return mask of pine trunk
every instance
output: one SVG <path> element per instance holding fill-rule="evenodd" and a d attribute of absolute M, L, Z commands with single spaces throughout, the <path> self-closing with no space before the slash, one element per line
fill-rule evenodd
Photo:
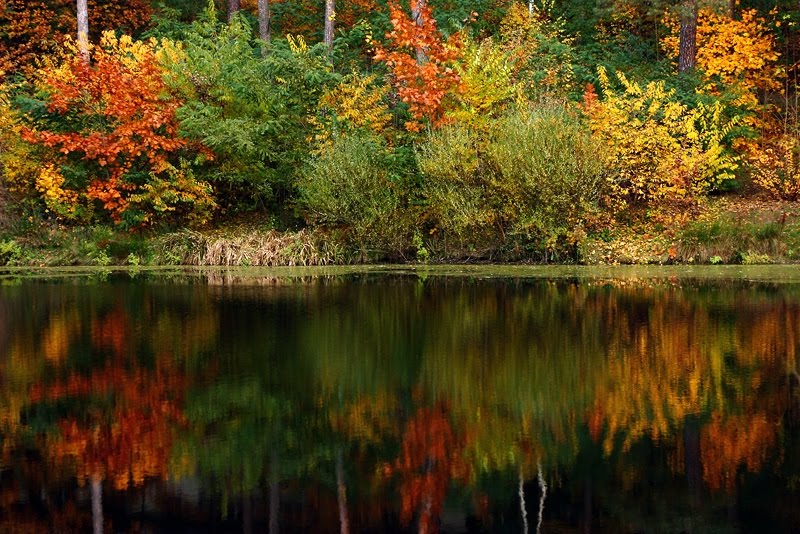
<path fill-rule="evenodd" d="M 265 41 L 269 41 L 271 37 L 270 32 L 270 13 L 269 0 L 258 0 L 258 15 L 259 37 Z"/>
<path fill-rule="evenodd" d="M 88 62 L 90 57 L 89 50 L 89 21 L 87 0 L 77 0 L 77 40 L 79 52 L 84 61 Z"/>
<path fill-rule="evenodd" d="M 324 36 L 324 43 L 329 49 L 333 46 L 335 17 L 335 0 L 325 0 L 325 13 Z"/>
<path fill-rule="evenodd" d="M 679 44 L 679 54 L 678 71 L 683 72 L 695 68 L 696 50 L 697 18 L 698 17 L 697 0 L 685 0 L 682 5 Z"/>
<path fill-rule="evenodd" d="M 427 0 L 418 0 L 414 1 L 412 0 L 412 18 L 415 22 L 417 26 L 421 27 L 424 26 L 423 11 L 427 4 Z M 417 47 L 416 50 L 417 63 L 422 64 L 427 62 L 427 55 L 425 49 L 422 47 Z"/>
<path fill-rule="evenodd" d="M 235 13 L 237 13 L 241 8 L 241 0 L 228 0 L 228 21 L 230 22 Z"/>

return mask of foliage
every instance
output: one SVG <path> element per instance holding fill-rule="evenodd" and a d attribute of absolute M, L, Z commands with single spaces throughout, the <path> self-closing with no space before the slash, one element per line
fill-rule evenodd
<path fill-rule="evenodd" d="M 395 251 L 402 243 L 402 229 L 398 223 L 398 209 L 400 205 L 400 196 L 393 183 L 392 154 L 383 141 L 371 134 L 357 132 L 350 135 L 337 137 L 329 144 L 322 147 L 320 154 L 310 162 L 308 170 L 299 185 L 301 202 L 310 221 L 327 228 L 343 228 L 351 233 L 351 241 L 360 246 L 375 246 Z"/>
<path fill-rule="evenodd" d="M 643 87 L 618 72 L 616 76 L 622 86 L 621 93 L 615 90 L 602 66 L 598 71 L 603 97 L 600 101 L 591 87 L 585 96 L 584 106 L 594 137 L 606 147 L 605 165 L 614 197 L 621 202 L 650 202 L 684 200 L 694 201 L 711 191 L 719 190 L 727 181 L 734 179 L 738 165 L 735 157 L 728 148 L 726 140 L 739 119 L 726 117 L 724 108 L 719 101 L 708 105 L 700 102 L 693 110 L 675 99 L 675 90 L 666 90 L 663 82 L 651 82 Z"/>
<path fill-rule="evenodd" d="M 560 105 L 552 103 L 538 109 L 513 111 L 492 124 L 488 137 L 466 126 L 456 124 L 437 132 L 419 150 L 419 166 L 425 177 L 424 190 L 432 223 L 456 244 L 465 247 L 481 245 L 492 247 L 512 245 L 515 239 L 534 244 L 536 252 L 556 253 L 568 248 L 566 240 L 579 223 L 581 214 L 599 200 L 603 190 L 596 146 L 577 117 Z"/>
<path fill-rule="evenodd" d="M 75 50 L 59 62 L 40 69 L 38 84 L 45 100 L 46 114 L 22 130 L 23 138 L 30 143 L 49 149 L 50 164 L 43 166 L 35 182 L 35 187 L 47 206 L 65 219 L 92 220 L 95 206 L 102 208 L 114 222 L 128 226 L 150 225 L 161 222 L 157 217 L 182 205 L 182 213 L 202 221 L 214 205 L 208 186 L 194 179 L 188 167 L 176 168 L 173 163 L 180 152 L 188 148 L 187 141 L 179 136 L 175 111 L 181 103 L 173 98 L 164 98 L 166 88 L 162 79 L 163 73 L 155 59 L 156 43 L 135 41 L 125 36 L 119 39 L 107 32 L 94 52 L 92 64 L 85 62 Z"/>
<path fill-rule="evenodd" d="M 800 196 L 800 140 L 794 135 L 786 134 L 764 142 L 759 146 L 752 150 L 748 157 L 749 168 L 753 182 L 758 186 L 778 198 L 789 200 L 797 200 Z"/>
<path fill-rule="evenodd" d="M 200 176 L 214 183 L 219 204 L 229 209 L 280 208 L 281 202 L 292 194 L 297 170 L 309 153 L 307 134 L 319 99 L 338 77 L 327 62 L 325 46 L 308 47 L 302 38 L 273 43 L 267 56 L 261 56 L 260 47 L 245 22 L 239 16 L 230 24 L 219 23 L 212 8 L 193 24 L 182 45 L 165 54 L 169 86 L 184 100 L 177 112 L 182 134 L 210 148 L 214 154 L 213 164 L 207 164 Z"/>
<path fill-rule="evenodd" d="M 421 130 L 426 122 L 435 127 L 443 124 L 444 112 L 443 98 L 459 83 L 459 75 L 452 69 L 452 64 L 459 54 L 458 44 L 454 41 L 444 43 L 439 33 L 430 7 L 426 4 L 419 9 L 420 25 L 411 19 L 397 3 L 391 3 L 390 10 L 392 29 L 386 36 L 388 42 L 386 47 L 376 44 L 375 59 L 386 63 L 392 73 L 399 97 L 408 105 L 414 121 L 408 121 L 405 125 L 407 130 L 417 132 Z M 417 0 L 411 0 L 412 10 L 417 4 Z M 417 56 L 424 53 L 424 59 Z"/>
<path fill-rule="evenodd" d="M 355 71 L 343 79 L 341 83 L 325 92 L 320 99 L 319 104 L 318 115 L 309 119 L 318 128 L 317 141 L 324 141 L 338 135 L 343 135 L 356 130 L 367 130 L 377 135 L 388 135 L 392 116 L 386 101 L 390 89 L 389 85 L 377 84 L 378 78 L 377 74 L 363 75 Z"/>
<path fill-rule="evenodd" d="M 733 89 L 741 92 L 736 103 L 752 111 L 758 107 L 759 91 L 778 92 L 782 90 L 782 71 L 777 62 L 779 56 L 774 35 L 770 31 L 766 22 L 755 9 L 743 9 L 735 19 L 708 9 L 701 9 L 698 13 L 696 66 L 701 70 L 706 82 L 705 90 L 715 95 Z M 673 34 L 663 39 L 664 47 L 669 55 L 677 58 L 679 41 L 677 33 L 677 25 L 673 24 Z"/>
<path fill-rule="evenodd" d="M 542 4 L 537 3 L 533 13 L 529 13 L 528 8 L 518 2 L 512 5 L 498 27 L 502 46 L 512 57 L 515 65 L 515 80 L 523 89 L 528 98 L 535 99 L 545 97 L 565 97 L 575 92 L 577 88 L 575 72 L 577 59 L 573 48 L 574 39 L 565 33 L 565 21 L 554 14 L 554 3 L 546 1 Z"/>
<path fill-rule="evenodd" d="M 446 120 L 465 124 L 479 125 L 502 114 L 516 95 L 516 88 L 513 82 L 514 64 L 512 57 L 489 38 L 477 43 L 466 37 L 462 43 L 461 57 L 454 63 L 454 70 L 460 81 L 454 92 L 453 100 L 445 114 Z"/>
<path fill-rule="evenodd" d="M 24 125 L 19 113 L 12 107 L 7 86 L 0 86 L 0 177 L 3 187 L 19 198 L 23 198 L 34 195 L 32 185 L 39 170 L 40 165 L 37 161 L 34 148 L 23 140 Z"/>
<path fill-rule="evenodd" d="M 74 0 L 4 0 L 0 5 L 0 54 L 0 71 L 13 72 L 19 70 L 31 70 L 37 57 L 43 53 L 52 50 L 68 36 L 76 34 L 75 5 Z M 88 0 L 90 36 L 94 42 L 99 39 L 103 31 L 122 31 L 131 34 L 143 29 L 149 21 L 152 12 L 151 3 L 147 0 Z"/>

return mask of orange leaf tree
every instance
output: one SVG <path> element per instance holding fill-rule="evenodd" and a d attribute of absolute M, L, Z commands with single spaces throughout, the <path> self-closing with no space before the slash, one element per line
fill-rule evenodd
<path fill-rule="evenodd" d="M 418 0 L 411 0 L 411 10 L 420 9 L 419 23 L 415 22 L 397 3 L 390 4 L 390 18 L 392 29 L 387 33 L 388 47 L 376 46 L 375 59 L 384 62 L 391 69 L 399 97 L 408 105 L 414 121 L 406 122 L 406 128 L 410 131 L 420 131 L 426 120 L 434 127 L 442 124 L 444 111 L 443 98 L 459 84 L 459 76 L 450 65 L 459 57 L 459 47 L 455 42 L 445 43 L 437 29 L 436 22 L 428 5 L 417 6 Z M 420 61 L 417 56 L 417 50 L 423 50 L 425 59 Z"/>
<path fill-rule="evenodd" d="M 0 0 L 0 70 L 12 72 L 26 66 L 31 67 L 36 56 L 52 48 L 55 44 L 63 42 L 65 36 L 76 34 L 75 0 Z M 88 0 L 91 37 L 98 39 L 102 31 L 123 29 L 128 32 L 137 32 L 146 26 L 150 19 L 152 12 L 151 3 L 147 0 Z"/>
<path fill-rule="evenodd" d="M 85 62 L 76 52 L 59 62 L 42 68 L 38 73 L 39 85 L 45 96 L 45 114 L 22 131 L 25 141 L 50 149 L 51 166 L 46 166 L 36 185 L 48 207 L 60 215 L 74 217 L 78 211 L 88 220 L 95 206 L 100 206 L 113 221 L 131 226 L 152 223 L 156 215 L 181 209 L 181 214 L 202 218 L 213 205 L 208 185 L 194 180 L 186 164 L 180 169 L 174 166 L 181 153 L 190 148 L 187 141 L 178 135 L 178 123 L 175 113 L 181 102 L 167 95 L 162 70 L 155 57 L 156 42 L 136 42 L 125 36 L 119 39 L 109 32 L 105 34 L 90 63 Z M 73 204 L 84 201 L 83 209 L 76 210 L 74 205 L 63 206 L 65 200 Z"/>

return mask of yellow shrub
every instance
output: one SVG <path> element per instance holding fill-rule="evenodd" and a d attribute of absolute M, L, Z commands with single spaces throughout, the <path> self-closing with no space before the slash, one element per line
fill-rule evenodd
<path fill-rule="evenodd" d="M 373 74 L 365 76 L 354 71 L 344 79 L 342 83 L 325 93 L 320 100 L 318 116 L 310 120 L 317 131 L 316 140 L 327 143 L 334 134 L 361 129 L 368 130 L 379 135 L 386 135 L 391 121 L 391 113 L 386 102 L 390 87 L 385 84 L 377 84 L 377 75 Z"/>
<path fill-rule="evenodd" d="M 693 200 L 719 187 L 725 180 L 732 179 L 737 168 L 736 158 L 727 151 L 723 140 L 738 119 L 728 120 L 723 116 L 724 107 L 718 102 L 710 106 L 700 105 L 691 110 L 676 99 L 674 91 L 665 89 L 663 82 L 651 82 L 644 87 L 628 80 L 621 72 L 616 75 L 624 90 L 619 94 L 612 88 L 606 71 L 601 67 L 598 71 L 604 98 L 599 101 L 593 93 L 587 95 L 585 107 L 593 134 L 606 148 L 605 164 L 614 197 L 622 201 L 654 201 L 687 199 Z"/>
<path fill-rule="evenodd" d="M 33 155 L 33 147 L 21 139 L 21 125 L 18 117 L 11 107 L 5 92 L 5 88 L 0 85 L 0 179 L 8 190 L 19 195 L 24 195 L 32 191 L 38 171 L 38 166 Z"/>
<path fill-rule="evenodd" d="M 754 149 L 748 157 L 753 182 L 776 197 L 791 200 L 797 200 L 800 195 L 800 141 L 796 136 L 784 135 Z"/>
<path fill-rule="evenodd" d="M 36 179 L 35 187 L 40 194 L 48 209 L 60 217 L 68 219 L 75 218 L 78 198 L 78 194 L 74 191 L 63 189 L 64 178 L 55 166 L 49 164 L 42 167 Z"/>
<path fill-rule="evenodd" d="M 462 54 L 454 69 L 459 76 L 460 82 L 455 95 L 455 102 L 445 115 L 449 120 L 474 125 L 485 125 L 488 120 L 502 114 L 517 92 L 513 82 L 514 65 L 510 54 L 500 48 L 490 39 L 486 39 L 479 44 L 469 39 L 464 39 Z"/>

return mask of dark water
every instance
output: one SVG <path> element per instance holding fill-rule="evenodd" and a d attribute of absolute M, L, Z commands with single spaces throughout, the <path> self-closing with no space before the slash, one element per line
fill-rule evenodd
<path fill-rule="evenodd" d="M 221 532 L 397 531 L 420 532 L 800 532 L 800 283 L 768 283 L 769 276 L 724 278 L 544 277 L 501 272 L 449 276 L 398 271 L 293 278 L 155 274 L 2 278 L 0 301 L 0 532 Z"/>

